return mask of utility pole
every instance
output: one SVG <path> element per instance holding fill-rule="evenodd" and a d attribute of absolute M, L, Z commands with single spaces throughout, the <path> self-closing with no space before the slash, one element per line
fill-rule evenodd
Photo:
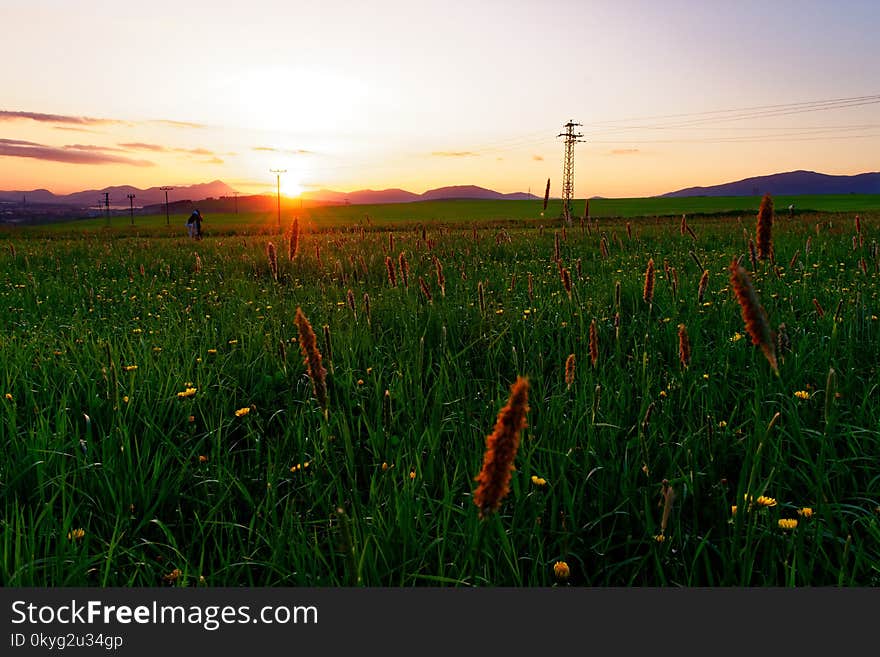
<path fill-rule="evenodd" d="M 556 137 L 565 137 L 565 142 L 563 180 L 563 210 L 565 221 L 569 226 L 571 223 L 571 203 L 573 198 L 574 184 L 574 161 L 573 152 L 574 144 L 583 142 L 580 138 L 583 134 L 574 132 L 574 127 L 583 125 L 570 121 L 563 126 L 567 130 Z"/>
<path fill-rule="evenodd" d="M 234 197 L 234 201 L 235 213 L 237 216 L 238 212 L 238 207 L 237 198 L 239 193 L 237 192 L 233 192 Z"/>
<path fill-rule="evenodd" d="M 135 195 L 130 193 L 130 194 L 126 195 L 130 202 L 130 209 L 131 225 L 134 225 L 133 212 L 133 200 L 135 197 Z"/>
<path fill-rule="evenodd" d="M 110 224 L 110 220 L 109 197 L 109 192 L 103 192 L 104 199 L 104 203 L 106 219 L 108 227 Z"/>
<path fill-rule="evenodd" d="M 168 192 L 175 188 L 168 186 L 163 186 L 159 188 L 159 189 L 165 192 L 165 197 L 166 219 L 166 225 L 170 225 L 169 205 L 168 198 Z"/>
<path fill-rule="evenodd" d="M 277 205 L 278 221 L 279 233 L 281 229 L 281 216 L 280 193 L 280 174 L 288 171 L 285 169 L 270 169 L 270 172 L 276 173 L 277 183 Z"/>

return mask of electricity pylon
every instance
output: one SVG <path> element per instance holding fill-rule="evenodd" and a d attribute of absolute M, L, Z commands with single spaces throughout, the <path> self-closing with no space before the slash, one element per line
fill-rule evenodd
<path fill-rule="evenodd" d="M 574 127 L 583 125 L 570 120 L 563 127 L 567 130 L 556 137 L 565 137 L 565 143 L 562 193 L 563 201 L 563 212 L 566 224 L 571 225 L 571 204 L 573 199 L 574 187 L 574 144 L 583 142 L 580 138 L 583 134 L 574 132 Z"/>

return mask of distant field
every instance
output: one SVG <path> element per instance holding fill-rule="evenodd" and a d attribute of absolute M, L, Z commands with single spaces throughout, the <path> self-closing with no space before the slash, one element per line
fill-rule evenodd
<path fill-rule="evenodd" d="M 521 224 L 524 220 L 550 225 L 561 216 L 561 200 L 551 200 L 542 216 L 543 200 L 521 201 L 446 200 L 395 204 L 335 206 L 283 210 L 283 220 L 288 221 L 294 216 L 298 216 L 319 229 L 356 224 L 376 226 L 393 226 L 411 223 L 437 223 L 460 224 L 494 222 L 500 224 Z M 760 197 L 692 197 L 679 199 L 665 198 L 595 199 L 590 201 L 590 216 L 594 218 L 628 218 L 688 215 L 709 215 L 754 216 L 760 203 Z M 781 196 L 773 198 L 777 213 L 786 214 L 788 206 L 793 204 L 795 213 L 818 212 L 856 213 L 880 210 L 880 195 L 818 195 L 814 196 Z M 277 214 L 273 212 L 205 214 L 205 230 L 213 234 L 277 232 Z M 111 227 L 127 234 L 139 234 L 143 236 L 184 235 L 186 214 L 172 215 L 168 224 L 164 214 L 150 216 L 135 216 L 133 227 L 128 216 L 113 216 L 110 222 Z M 73 228 L 80 230 L 104 230 L 108 224 L 105 218 L 96 218 L 42 227 L 38 230 L 69 232 Z M 575 219 L 583 216 L 585 200 L 579 199 L 574 202 Z"/>

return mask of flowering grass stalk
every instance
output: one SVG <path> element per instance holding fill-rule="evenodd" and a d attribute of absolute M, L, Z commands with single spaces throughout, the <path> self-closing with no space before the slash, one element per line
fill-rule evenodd
<path fill-rule="evenodd" d="M 572 353 L 567 357 L 565 365 L 565 377 L 566 387 L 570 388 L 574 381 L 575 371 L 575 354 Z"/>
<path fill-rule="evenodd" d="M 653 302 L 655 273 L 654 270 L 654 262 L 652 257 L 648 262 L 645 274 L 643 293 L 643 300 L 649 304 Z"/>
<path fill-rule="evenodd" d="M 599 353 L 598 352 L 598 333 L 595 318 L 591 322 L 589 332 L 589 349 L 591 364 L 595 369 L 597 365 Z"/>
<path fill-rule="evenodd" d="M 482 468 L 475 480 L 479 483 L 474 493 L 474 503 L 478 508 L 481 519 L 496 511 L 508 493 L 516 455 L 520 444 L 521 432 L 527 425 L 526 415 L 529 410 L 528 401 L 529 386 L 527 377 L 518 377 L 512 386 L 507 404 L 500 410 L 492 433 L 487 436 Z"/>
<path fill-rule="evenodd" d="M 312 382 L 314 395 L 326 415 L 328 403 L 326 380 L 326 370 L 322 364 L 322 355 L 318 349 L 316 336 L 309 321 L 298 306 L 294 321 L 298 328 L 299 336 L 299 343 L 308 374 Z M 325 331 L 325 337 L 329 334 Z"/>
<path fill-rule="evenodd" d="M 689 338 L 685 324 L 681 323 L 678 326 L 679 348 L 679 356 L 682 367 L 686 369 L 689 367 L 691 356 L 691 348 Z"/>
<path fill-rule="evenodd" d="M 759 346 L 773 369 L 774 373 L 778 374 L 778 368 L 773 334 L 765 311 L 746 271 L 734 261 L 730 264 L 730 283 L 741 309 L 742 316 L 753 344 Z"/>
<path fill-rule="evenodd" d="M 385 262 L 389 285 L 396 288 L 397 282 L 395 270 L 394 263 L 390 256 L 385 256 Z"/>
<path fill-rule="evenodd" d="M 773 200 L 770 194 L 765 194 L 762 199 L 757 216 L 756 237 L 756 244 L 759 259 L 765 260 L 771 257 L 772 249 Z"/>
<path fill-rule="evenodd" d="M 277 253 L 276 248 L 273 242 L 269 241 L 266 246 L 267 258 L 270 270 L 274 280 L 278 281 L 278 270 Z"/>

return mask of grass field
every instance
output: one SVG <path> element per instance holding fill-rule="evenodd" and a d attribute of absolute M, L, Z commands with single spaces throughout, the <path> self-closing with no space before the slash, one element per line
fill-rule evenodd
<path fill-rule="evenodd" d="M 774 261 L 750 262 L 748 240 L 756 236 L 757 199 L 745 199 L 727 215 L 688 218 L 693 235 L 681 230 L 680 215 L 707 207 L 676 200 L 645 213 L 637 200 L 606 212 L 648 215 L 639 219 L 605 219 L 602 201 L 590 202 L 593 220 L 562 229 L 552 204 L 544 221 L 537 201 L 523 215 L 470 202 L 423 204 L 415 216 L 407 206 L 350 206 L 304 216 L 295 258 L 274 217 L 205 216 L 206 240 L 186 240 L 182 218 L 140 220 L 68 224 L 0 233 L 2 288 L 0 411 L 0 550 L 3 586 L 734 586 L 867 586 L 880 584 L 880 302 L 877 207 L 859 205 L 861 233 L 856 232 L 853 207 L 827 197 L 835 212 L 810 213 L 802 196 L 792 220 L 781 197 L 773 230 Z M 489 435 L 519 375 L 528 379 L 528 408 L 508 492 L 497 511 L 481 517 L 473 498 Z M 778 339 L 778 375 L 750 337 L 730 285 L 729 265 L 741 256 Z M 313 326 L 327 372 L 326 414 L 299 351 L 298 307 Z M 692 352 L 687 368 L 680 361 L 678 326 L 685 325 Z M 653 297 L 643 298 L 648 259 L 655 264 Z M 277 277 L 266 254 L 269 241 L 277 248 Z M 704 269 L 709 279 L 703 300 L 696 298 Z M 595 321 L 594 365 L 588 336 Z M 404 282 L 401 253 L 410 270 Z"/>
<path fill-rule="evenodd" d="M 416 223 L 461 225 L 475 222 L 500 226 L 525 222 L 555 226 L 562 212 L 562 202 L 557 199 L 549 200 L 547 210 L 543 212 L 543 200 L 519 201 L 450 200 L 376 205 L 320 206 L 300 209 L 295 200 L 287 199 L 283 202 L 285 222 L 289 222 L 289 217 L 298 216 L 315 228 L 341 227 L 359 224 L 375 227 L 393 227 Z M 677 199 L 658 198 L 610 199 L 591 199 L 588 211 L 591 218 L 631 218 L 678 217 L 682 214 L 754 217 L 760 204 L 760 197 L 690 197 Z M 776 207 L 785 215 L 789 205 L 794 204 L 796 216 L 817 212 L 848 212 L 852 213 L 880 211 L 880 195 L 819 195 L 775 198 Z M 263 213 L 204 213 L 206 220 L 204 229 L 219 234 L 240 234 L 244 232 L 278 232 L 278 214 L 274 211 Z M 164 235 L 185 236 L 184 223 L 189 213 L 167 217 L 163 214 L 134 217 L 134 226 L 129 216 L 112 216 L 109 227 L 114 233 L 156 236 Z M 93 218 L 48 226 L 44 229 L 48 233 L 108 229 L 106 218 Z M 574 216 L 583 217 L 586 200 L 573 201 Z"/>

